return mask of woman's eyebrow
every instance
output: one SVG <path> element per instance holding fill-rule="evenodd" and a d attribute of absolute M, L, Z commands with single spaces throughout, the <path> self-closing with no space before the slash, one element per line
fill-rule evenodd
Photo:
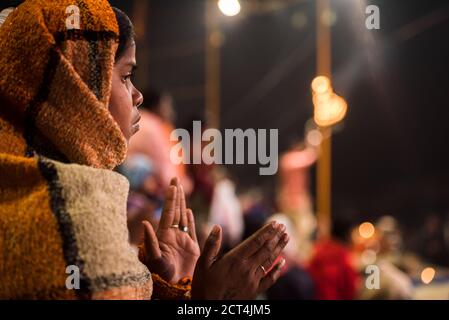
<path fill-rule="evenodd" d="M 138 65 L 134 62 L 128 62 L 124 64 L 124 68 L 129 69 L 131 69 L 131 72 L 134 72 L 138 67 Z"/>

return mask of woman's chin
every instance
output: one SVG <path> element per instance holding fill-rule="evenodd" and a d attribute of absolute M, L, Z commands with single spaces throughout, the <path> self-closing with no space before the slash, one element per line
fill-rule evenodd
<path fill-rule="evenodd" d="M 137 123 L 133 125 L 132 124 L 131 131 L 131 137 L 135 135 L 140 129 L 140 125 Z"/>

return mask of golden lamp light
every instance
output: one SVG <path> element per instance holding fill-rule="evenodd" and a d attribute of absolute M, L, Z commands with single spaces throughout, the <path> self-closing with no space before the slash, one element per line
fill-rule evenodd
<path fill-rule="evenodd" d="M 342 120 L 345 116 L 347 112 L 347 103 L 343 98 L 334 93 L 330 79 L 324 76 L 317 76 L 312 82 L 312 86 L 314 110 L 314 120 L 317 125 L 321 127 L 326 127 L 334 125 Z"/>

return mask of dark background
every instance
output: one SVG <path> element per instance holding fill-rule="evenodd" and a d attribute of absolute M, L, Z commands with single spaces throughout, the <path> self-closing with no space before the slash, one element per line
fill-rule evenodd
<path fill-rule="evenodd" d="M 419 225 L 427 214 L 434 212 L 440 214 L 449 213 L 449 132 L 447 123 L 449 119 L 449 44 L 449 5 L 448 1 L 406 0 L 341 0 L 332 2 L 338 18 L 332 30 L 333 48 L 333 73 L 335 90 L 347 100 L 350 109 L 344 122 L 338 129 L 333 138 L 333 212 L 351 209 L 368 218 L 386 214 L 397 216 L 405 223 Z M 278 128 L 280 135 L 279 147 L 281 152 L 303 138 L 305 122 L 312 117 L 310 83 L 315 75 L 315 1 L 308 0 L 271 13 L 221 19 L 225 40 L 222 50 L 222 128 Z M 204 0 L 149 0 L 147 4 L 145 34 L 139 41 L 138 57 L 140 68 L 136 83 L 144 92 L 151 84 L 169 90 L 175 97 L 179 126 L 186 126 L 186 122 L 204 114 Z M 277 177 L 260 177 L 256 165 L 228 166 L 241 186 L 262 185 L 272 196 Z M 367 4 L 377 4 L 381 11 L 381 30 L 366 30 L 364 9 Z M 136 11 L 136 1 L 109 1 L 133 17 Z M 292 26 L 291 19 L 296 13 L 307 17 L 307 23 L 301 30 Z M 315 173 L 313 168 L 311 175 L 313 183 Z"/>
<path fill-rule="evenodd" d="M 349 113 L 333 138 L 333 208 L 335 212 L 351 209 L 366 217 L 390 214 L 400 217 L 405 223 L 420 224 L 424 216 L 432 212 L 445 214 L 449 207 L 449 132 L 447 123 L 449 119 L 449 5 L 447 1 L 403 0 L 367 1 L 365 6 L 362 0 L 341 0 L 332 2 L 338 18 L 332 32 L 334 88 L 348 100 Z M 305 123 L 312 115 L 310 83 L 315 75 L 315 1 L 305 1 L 276 12 L 222 19 L 225 41 L 222 51 L 222 128 L 279 128 L 281 152 L 303 137 Z M 204 110 L 204 1 L 152 0 L 149 5 L 146 40 L 148 44 L 148 65 L 144 87 L 152 84 L 171 91 L 175 97 L 180 127 Z M 258 176 L 258 166 L 228 166 L 241 185 L 263 185 L 273 194 L 276 178 Z M 366 30 L 364 9 L 367 4 L 377 4 L 381 12 L 381 30 Z M 309 20 L 303 29 L 293 28 L 290 17 L 300 11 Z M 110 1 L 118 6 L 125 1 Z M 126 1 L 131 9 L 133 1 Z M 315 173 L 312 169 L 312 182 Z"/>

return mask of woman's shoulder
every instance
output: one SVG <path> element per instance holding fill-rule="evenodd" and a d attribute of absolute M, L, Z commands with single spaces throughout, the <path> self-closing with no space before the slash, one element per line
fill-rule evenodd
<path fill-rule="evenodd" d="M 100 190 L 105 191 L 112 195 L 119 196 L 121 199 L 120 195 L 124 196 L 125 200 L 128 194 L 129 184 L 128 180 L 122 175 L 112 170 L 96 168 L 89 166 L 77 164 L 60 162 L 46 158 L 42 158 L 40 161 L 43 168 L 52 168 L 55 176 L 54 178 L 59 180 L 60 183 L 70 188 L 77 188 L 81 192 L 85 191 L 86 192 Z"/>
<path fill-rule="evenodd" d="M 105 297 L 150 298 L 152 284 L 150 272 L 138 259 L 128 243 L 128 232 L 126 222 L 126 201 L 128 193 L 128 184 L 127 179 L 112 171 L 74 164 L 63 163 L 39 156 L 31 158 L 0 154 L 0 176 L 4 177 L 0 199 L 0 224 L 7 232 L 0 236 L 0 253 L 10 250 L 11 262 L 15 273 L 8 272 L 6 278 L 0 278 L 18 289 L 16 297 L 31 296 L 46 297 L 32 291 L 37 288 L 43 292 L 55 287 L 65 295 L 66 266 L 76 266 L 80 273 L 81 291 L 76 291 L 97 298 Z M 33 275 L 31 284 L 20 279 L 28 279 L 26 261 L 34 261 L 37 270 L 46 270 L 47 273 Z M 0 297 L 9 297 L 7 284 L 5 289 L 0 291 Z M 49 277 L 55 281 L 48 282 Z M 14 251 L 7 249 L 14 247 Z"/>

